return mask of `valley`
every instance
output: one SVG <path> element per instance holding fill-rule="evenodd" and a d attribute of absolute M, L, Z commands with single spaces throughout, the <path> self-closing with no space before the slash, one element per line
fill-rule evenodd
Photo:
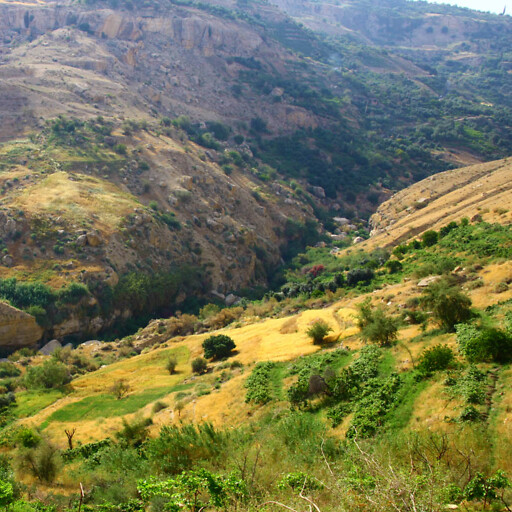
<path fill-rule="evenodd" d="M 107 512 L 294 511 L 373 512 L 508 511 L 512 505 L 512 312 L 512 189 L 511 18 L 426 2 L 349 0 L 335 1 L 263 0 L 0 0 L 0 510 L 15 512 Z"/>

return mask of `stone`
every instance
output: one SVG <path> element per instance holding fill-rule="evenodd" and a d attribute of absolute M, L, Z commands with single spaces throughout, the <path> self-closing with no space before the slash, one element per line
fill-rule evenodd
<path fill-rule="evenodd" d="M 14 262 L 12 257 L 9 255 L 7 254 L 2 257 L 2 264 L 7 267 L 12 267 Z"/>
<path fill-rule="evenodd" d="M 319 198 L 324 199 L 326 196 L 325 191 L 322 187 L 317 186 L 311 187 L 312 194 Z"/>
<path fill-rule="evenodd" d="M 349 219 L 342 217 L 334 217 L 333 220 L 336 223 L 341 226 L 347 225 L 351 223 L 350 222 Z"/>
<path fill-rule="evenodd" d="M 95 232 L 90 232 L 86 234 L 87 243 L 92 247 L 96 247 L 102 244 L 104 242 L 103 241 L 99 233 Z"/>
<path fill-rule="evenodd" d="M 353 244 L 357 244 L 363 242 L 364 240 L 365 239 L 359 236 L 357 237 L 355 237 L 353 241 Z"/>
<path fill-rule="evenodd" d="M 224 225 L 216 221 L 212 218 L 208 217 L 206 221 L 206 224 L 208 228 L 212 231 L 216 233 L 222 233 L 224 230 Z"/>
<path fill-rule="evenodd" d="M 15 351 L 24 347 L 35 347 L 41 338 L 44 330 L 37 324 L 36 319 L 32 316 L 5 303 L 0 302 L 0 348 L 3 352 L 4 350 Z"/>
<path fill-rule="evenodd" d="M 52 355 L 56 352 L 55 351 L 62 348 L 62 344 L 56 339 L 53 339 L 42 347 L 39 351 L 42 354 L 47 356 Z"/>
<path fill-rule="evenodd" d="M 83 234 L 78 237 L 76 241 L 77 246 L 82 247 L 86 245 L 87 243 L 87 235 Z"/>
<path fill-rule="evenodd" d="M 225 301 L 226 306 L 229 307 L 233 306 L 241 300 L 240 297 L 239 297 L 231 293 L 226 296 Z"/>
<path fill-rule="evenodd" d="M 441 276 L 429 276 L 419 281 L 417 285 L 418 287 L 423 288 L 428 287 L 429 285 L 438 281 L 441 279 Z"/>

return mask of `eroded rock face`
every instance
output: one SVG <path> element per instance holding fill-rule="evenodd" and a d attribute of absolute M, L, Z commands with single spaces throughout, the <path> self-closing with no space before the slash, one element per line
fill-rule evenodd
<path fill-rule="evenodd" d="M 35 347 L 43 335 L 43 330 L 37 323 L 34 317 L 7 304 L 0 302 L 0 352 L 11 352 L 26 347 Z"/>

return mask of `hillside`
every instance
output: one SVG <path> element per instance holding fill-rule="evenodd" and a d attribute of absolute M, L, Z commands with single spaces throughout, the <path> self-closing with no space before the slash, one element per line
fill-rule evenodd
<path fill-rule="evenodd" d="M 512 169 L 510 158 L 498 161 L 475 165 L 437 174 L 410 187 L 394 195 L 380 206 L 370 220 L 372 231 L 368 245 L 373 247 L 392 246 L 416 236 L 429 229 L 439 230 L 443 226 L 464 217 L 472 218 L 476 216 L 490 223 L 510 224 L 511 216 L 508 206 L 512 199 L 509 178 Z"/>
<path fill-rule="evenodd" d="M 5 1 L 0 1 L 0 162 L 2 189 L 0 296 L 38 321 L 27 337 L 0 340 L 3 350 L 50 340 L 81 341 L 99 336 L 112 339 L 133 331 L 154 317 L 178 311 L 194 312 L 214 298 L 229 303 L 241 297 L 261 297 L 267 288 L 279 285 L 283 271 L 297 253 L 337 230 L 333 217 L 348 218 L 357 231 L 365 227 L 367 218 L 391 193 L 441 170 L 507 157 L 512 151 L 510 94 L 510 18 L 419 2 L 385 1 L 372 11 L 364 0 L 337 5 L 304 3 L 149 1 Z"/>
<path fill-rule="evenodd" d="M 413 507 L 431 512 L 447 509 L 484 510 L 490 502 L 495 510 L 506 511 L 511 499 L 510 410 L 512 395 L 510 306 L 512 302 L 512 232 L 507 214 L 488 202 L 491 191 L 502 187 L 500 171 L 508 169 L 506 160 L 437 175 L 440 188 L 433 189 L 430 178 L 401 192 L 380 208 L 379 216 L 386 212 L 392 242 L 387 253 L 380 242 L 334 251 L 329 247 L 310 248 L 296 258 L 281 292 L 225 310 L 212 304 L 202 309 L 198 317 L 186 314 L 155 320 L 134 335 L 109 343 L 96 341 L 62 349 L 47 357 L 21 350 L 0 366 L 4 396 L 2 446 L 17 469 L 15 475 L 4 469 L 0 481 L 15 482 L 20 493 L 35 484 L 40 505 L 68 511 L 78 508 L 78 480 L 85 486 L 84 504 L 92 511 L 108 510 L 146 512 L 165 503 L 192 512 L 196 498 L 207 510 L 300 509 L 304 500 L 322 510 L 408 511 Z M 400 205 L 414 204 L 427 190 L 431 191 L 423 233 L 406 233 Z M 196 369 L 207 337 L 227 334 L 237 345 L 228 357 L 204 361 L 207 369 Z M 331 331 L 316 345 L 307 331 L 323 320 Z M 480 183 L 479 192 L 470 206 L 465 204 L 466 190 Z M 479 490 L 485 485 L 494 492 L 484 495 Z M 72 436 L 72 450 L 65 432 Z"/>

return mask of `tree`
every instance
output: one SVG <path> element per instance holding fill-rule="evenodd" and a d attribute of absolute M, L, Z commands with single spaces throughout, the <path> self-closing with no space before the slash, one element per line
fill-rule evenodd
<path fill-rule="evenodd" d="M 121 379 L 114 382 L 115 383 L 111 386 L 110 390 L 116 397 L 119 400 L 123 398 L 128 394 L 130 390 L 130 386 L 129 385 L 126 381 Z"/>
<path fill-rule="evenodd" d="M 317 320 L 305 333 L 312 339 L 314 344 L 318 345 L 323 343 L 325 338 L 330 331 L 334 330 L 323 320 Z"/>
<path fill-rule="evenodd" d="M 206 371 L 207 367 L 207 362 L 204 358 L 200 357 L 198 357 L 193 360 L 191 364 L 193 373 L 200 374 L 204 373 Z"/>
<path fill-rule="evenodd" d="M 432 315 L 436 323 L 444 330 L 448 332 L 455 332 L 455 325 L 468 321 L 472 315 L 470 298 L 463 293 L 447 279 L 443 279 L 429 285 L 425 291 L 423 299 L 423 303 L 432 310 Z"/>
<path fill-rule="evenodd" d="M 166 364 L 166 368 L 169 372 L 169 374 L 173 375 L 176 371 L 177 364 L 178 362 L 176 357 L 174 356 L 170 356 L 167 360 Z"/>
<path fill-rule="evenodd" d="M 422 242 L 425 247 L 430 247 L 436 244 L 438 240 L 438 234 L 436 231 L 432 230 L 427 230 L 429 231 L 424 232 L 422 236 Z"/>
<path fill-rule="evenodd" d="M 361 331 L 361 335 L 364 340 L 373 342 L 381 346 L 389 346 L 397 339 L 398 325 L 398 319 L 387 315 L 381 307 L 376 308 L 372 308 L 369 300 L 366 300 L 358 306 L 359 311 L 357 321 L 359 327 Z"/>
<path fill-rule="evenodd" d="M 233 340 L 229 336 L 220 334 L 222 335 L 217 335 L 211 336 L 204 340 L 202 346 L 204 350 L 204 356 L 207 358 L 219 359 L 221 358 L 228 357 L 236 346 Z"/>

